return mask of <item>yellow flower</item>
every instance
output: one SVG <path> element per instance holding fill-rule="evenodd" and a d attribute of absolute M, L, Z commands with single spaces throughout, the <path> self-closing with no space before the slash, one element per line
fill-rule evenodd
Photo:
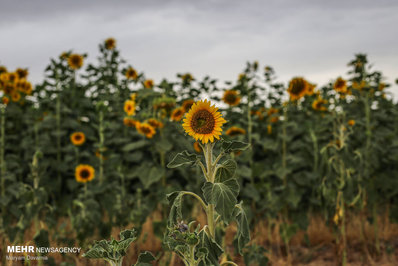
<path fill-rule="evenodd" d="M 199 142 L 195 142 L 193 145 L 194 149 L 197 153 L 202 153 L 202 149 Z"/>
<path fill-rule="evenodd" d="M 148 138 L 152 138 L 155 134 L 156 133 L 155 128 L 150 125 L 151 124 L 145 123 L 137 123 L 136 126 L 138 132 L 143 135 L 147 137 Z"/>
<path fill-rule="evenodd" d="M 380 91 L 383 91 L 386 86 L 386 84 L 384 83 L 380 83 L 378 87 L 379 92 Z"/>
<path fill-rule="evenodd" d="M 0 66 L 0 74 L 5 73 L 9 72 L 8 71 L 6 67 L 4 66 Z"/>
<path fill-rule="evenodd" d="M 8 73 L 8 82 L 12 83 L 16 83 L 19 79 L 19 77 L 17 73 L 15 72 L 10 72 L 12 73 Z"/>
<path fill-rule="evenodd" d="M 279 117 L 275 116 L 273 117 L 271 117 L 270 121 L 271 123 L 275 123 L 279 121 Z"/>
<path fill-rule="evenodd" d="M 182 74 L 181 78 L 184 83 L 189 83 L 194 80 L 193 76 L 189 73 L 187 73 L 183 75 Z"/>
<path fill-rule="evenodd" d="M 10 95 L 15 91 L 15 85 L 10 83 L 6 83 L 3 89 L 4 93 Z"/>
<path fill-rule="evenodd" d="M 222 100 L 226 103 L 230 105 L 231 106 L 235 106 L 239 104 L 240 102 L 240 97 L 237 91 L 235 90 L 226 90 L 224 93 Z"/>
<path fill-rule="evenodd" d="M 312 104 L 312 108 L 315 110 L 320 111 L 325 111 L 328 109 L 324 106 L 323 105 L 328 103 L 327 100 L 320 98 L 318 98 L 314 100 Z"/>
<path fill-rule="evenodd" d="M 210 142 L 214 142 L 214 138 L 218 139 L 222 133 L 222 125 L 227 122 L 222 116 L 222 115 L 214 105 L 212 107 L 210 101 L 205 100 L 201 100 L 193 104 L 192 108 L 190 110 L 186 115 L 184 120 L 183 127 L 187 133 L 191 136 L 196 140 L 201 140 L 203 144 Z"/>
<path fill-rule="evenodd" d="M 190 99 L 186 100 L 185 100 L 182 105 L 183 108 L 185 112 L 188 112 L 190 108 L 191 108 L 194 103 L 194 100 Z"/>
<path fill-rule="evenodd" d="M 288 91 L 291 100 L 298 100 L 304 96 L 307 92 L 309 89 L 309 84 L 304 78 L 300 77 L 295 77 L 290 81 Z"/>
<path fill-rule="evenodd" d="M 138 121 L 134 119 L 127 117 L 126 116 L 123 120 L 123 124 L 128 127 L 135 127 Z"/>
<path fill-rule="evenodd" d="M 75 170 L 75 177 L 76 181 L 82 183 L 86 183 L 94 179 L 95 175 L 95 171 L 93 167 L 89 165 L 81 164 L 77 166 Z"/>
<path fill-rule="evenodd" d="M 335 81 L 334 86 L 333 85 L 335 91 L 340 93 L 345 94 L 347 93 L 347 81 L 340 77 L 337 77 L 339 78 Z"/>
<path fill-rule="evenodd" d="M 268 109 L 267 114 L 269 116 L 270 116 L 279 112 L 279 110 L 275 108 L 272 107 Z"/>
<path fill-rule="evenodd" d="M 73 144 L 73 145 L 78 146 L 82 146 L 80 145 L 84 144 L 85 140 L 85 134 L 82 132 L 73 132 L 75 133 L 71 134 L 70 139 Z"/>
<path fill-rule="evenodd" d="M 360 83 L 356 81 L 353 82 L 352 85 L 353 88 L 358 90 L 362 90 L 366 85 L 366 81 L 362 80 Z"/>
<path fill-rule="evenodd" d="M 233 126 L 226 131 L 226 135 L 233 136 L 243 135 L 246 134 L 246 131 L 243 129 L 239 127 Z"/>
<path fill-rule="evenodd" d="M 20 100 L 21 96 L 19 92 L 15 91 L 14 90 L 11 94 L 11 98 L 13 102 L 18 102 Z"/>
<path fill-rule="evenodd" d="M 164 126 L 164 124 L 160 121 L 156 119 L 152 118 L 151 118 L 147 120 L 147 123 L 156 129 L 157 128 L 163 128 Z"/>
<path fill-rule="evenodd" d="M 306 94 L 310 96 L 314 94 L 316 86 L 316 84 L 309 83 L 309 86 Z"/>
<path fill-rule="evenodd" d="M 130 95 L 130 99 L 133 101 L 135 101 L 137 96 L 137 93 L 133 93 Z"/>
<path fill-rule="evenodd" d="M 131 116 L 135 114 L 135 102 L 131 100 L 126 100 L 124 104 L 124 111 L 125 111 L 127 115 Z"/>
<path fill-rule="evenodd" d="M 183 107 L 179 107 L 179 108 L 174 109 L 171 114 L 171 120 L 173 121 L 177 121 L 175 122 L 181 121 L 182 118 L 185 112 L 184 108 Z"/>
<path fill-rule="evenodd" d="M 8 105 L 9 101 L 9 98 L 5 96 L 3 96 L 2 99 L 2 103 L 6 105 Z"/>
<path fill-rule="evenodd" d="M 133 80 L 137 79 L 138 75 L 137 71 L 133 68 L 131 67 L 127 69 L 125 75 L 127 79 L 133 79 Z"/>
<path fill-rule="evenodd" d="M 148 89 L 152 88 L 154 85 L 154 81 L 150 79 L 146 80 L 144 82 L 144 87 Z"/>
<path fill-rule="evenodd" d="M 267 125 L 267 132 L 270 136 L 272 133 L 272 125 L 268 124 L 270 125 Z"/>
<path fill-rule="evenodd" d="M 116 40 L 113 38 L 108 38 L 107 40 L 106 38 L 104 45 L 105 43 L 105 48 L 108 50 L 113 50 L 116 46 Z"/>
<path fill-rule="evenodd" d="M 69 53 L 67 52 L 63 52 L 60 56 L 61 59 L 66 60 L 68 59 L 69 55 Z"/>
<path fill-rule="evenodd" d="M 19 68 L 16 70 L 17 76 L 18 74 L 19 79 L 22 79 L 27 78 L 28 74 L 28 70 L 26 69 Z"/>
<path fill-rule="evenodd" d="M 245 73 L 241 73 L 240 75 L 239 73 L 238 80 L 240 81 L 244 80 L 246 77 Z"/>
<path fill-rule="evenodd" d="M 352 120 L 352 119 L 348 121 L 348 125 L 350 126 L 354 126 L 355 124 L 355 120 Z"/>
<path fill-rule="evenodd" d="M 68 64 L 71 69 L 76 70 L 81 68 L 83 64 L 83 56 L 82 56 L 78 54 L 71 54 L 68 58 Z"/>

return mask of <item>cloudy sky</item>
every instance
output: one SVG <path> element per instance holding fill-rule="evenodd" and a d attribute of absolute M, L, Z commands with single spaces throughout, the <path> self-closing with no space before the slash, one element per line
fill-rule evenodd
<path fill-rule="evenodd" d="M 286 82 L 293 76 L 302 75 L 321 86 L 340 75 L 346 76 L 348 62 L 357 53 L 366 53 L 374 68 L 383 72 L 387 82 L 393 83 L 398 76 L 398 0 L 357 0 L 333 1 L 307 0 L 241 1 L 229 0 L 177 1 L 159 0 L 133 1 L 121 0 L 117 1 L 101 0 L 90 1 L 36 0 L 0 0 L 0 63 L 11 69 L 18 67 L 28 67 L 34 83 L 41 81 L 50 57 L 56 57 L 63 51 L 71 49 L 78 53 L 88 52 L 90 61 L 96 61 L 98 43 L 111 36 L 115 38 L 124 58 L 136 68 L 157 81 L 164 77 L 174 79 L 177 72 L 191 72 L 196 77 L 200 78 L 208 74 L 221 80 L 234 80 L 244 67 L 246 61 L 258 60 L 260 64 L 274 66 L 280 81 Z M 398 86 L 394 84 L 391 89 L 398 97 Z"/>

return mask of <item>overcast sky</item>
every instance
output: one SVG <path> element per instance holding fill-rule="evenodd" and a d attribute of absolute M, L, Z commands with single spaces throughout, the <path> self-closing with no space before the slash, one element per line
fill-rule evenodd
<path fill-rule="evenodd" d="M 43 79 L 45 66 L 49 63 L 49 58 L 58 56 L 61 52 L 71 49 L 79 53 L 87 52 L 91 61 L 95 61 L 98 54 L 98 43 L 111 36 L 117 39 L 117 44 L 123 57 L 136 68 L 157 81 L 163 78 L 174 79 L 177 72 L 190 72 L 199 79 L 208 74 L 221 80 L 235 80 L 247 61 L 259 60 L 260 65 L 273 65 L 280 80 L 286 82 L 293 76 L 302 75 L 312 82 L 322 85 L 339 76 L 347 77 L 347 63 L 358 53 L 366 53 L 374 68 L 383 72 L 387 82 L 393 83 L 398 76 L 398 1 L 392 0 L 311 1 L 307 0 L 244 1 L 226 0 L 169 1 L 165 0 L 127 1 L 96 0 L 91 1 L 37 0 L 0 0 L 0 65 L 5 65 L 11 70 L 17 67 L 29 67 L 31 81 L 38 83 Z M 398 96 L 398 86 L 394 84 L 391 90 Z"/>

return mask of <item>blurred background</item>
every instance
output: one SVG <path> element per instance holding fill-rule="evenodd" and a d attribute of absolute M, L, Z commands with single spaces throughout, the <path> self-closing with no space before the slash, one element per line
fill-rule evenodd
<path fill-rule="evenodd" d="M 346 62 L 357 53 L 366 53 L 375 70 L 381 70 L 387 79 L 383 81 L 392 84 L 390 91 L 397 95 L 398 89 L 394 81 L 398 77 L 397 64 L 396 42 L 398 19 L 398 2 L 386 0 L 376 1 L 309 1 L 234 1 L 162 1 L 158 0 L 146 1 L 47 1 L 43 0 L 31 1 L 0 0 L 0 64 L 9 68 L 28 67 L 31 81 L 35 84 L 42 80 L 49 55 L 56 56 L 72 47 L 76 53 L 88 53 L 88 62 L 95 62 L 97 54 L 97 44 L 108 37 L 114 37 L 125 59 L 140 71 L 144 71 L 157 82 L 162 78 L 175 79 L 175 73 L 188 70 L 197 78 L 209 75 L 220 80 L 234 80 L 246 61 L 258 60 L 261 65 L 272 65 L 278 74 L 278 79 L 286 83 L 292 76 L 303 75 L 310 81 L 319 85 L 324 85 L 347 71 Z"/>

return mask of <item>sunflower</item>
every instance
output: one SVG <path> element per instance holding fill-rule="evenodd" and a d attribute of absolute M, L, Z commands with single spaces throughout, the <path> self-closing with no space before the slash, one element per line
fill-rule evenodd
<path fill-rule="evenodd" d="M 162 97 L 156 98 L 153 101 L 153 108 L 156 110 L 162 109 L 166 109 L 168 111 L 172 109 L 175 105 L 175 99 L 171 97 L 167 97 L 163 96 Z"/>
<path fill-rule="evenodd" d="M 362 80 L 361 82 L 354 81 L 352 84 L 352 86 L 354 89 L 361 90 L 365 87 L 366 87 L 367 83 L 366 85 L 366 81 Z"/>
<path fill-rule="evenodd" d="M 222 100 L 226 103 L 230 105 L 231 106 L 235 106 L 239 104 L 240 102 L 240 97 L 237 91 L 235 90 L 226 90 L 224 93 Z"/>
<path fill-rule="evenodd" d="M 124 117 L 123 122 L 124 125 L 128 127 L 136 127 L 136 125 L 138 121 L 134 119 L 128 117 Z"/>
<path fill-rule="evenodd" d="M 9 101 L 9 98 L 5 96 L 2 97 L 2 102 L 4 105 L 8 105 Z"/>
<path fill-rule="evenodd" d="M 275 108 L 271 107 L 267 110 L 267 115 L 270 116 L 279 112 L 279 110 Z"/>
<path fill-rule="evenodd" d="M 143 135 L 147 137 L 147 138 L 151 138 L 155 135 L 156 131 L 154 127 L 147 123 L 137 123 L 136 126 L 138 132 Z"/>
<path fill-rule="evenodd" d="M 202 149 L 199 142 L 195 142 L 193 145 L 194 149 L 197 153 L 202 153 Z"/>
<path fill-rule="evenodd" d="M 240 75 L 239 73 L 238 79 L 239 81 L 243 81 L 246 77 L 246 74 L 245 73 L 241 73 Z"/>
<path fill-rule="evenodd" d="M 386 86 L 386 84 L 384 83 L 380 83 L 378 87 L 379 92 L 380 91 L 383 91 Z"/>
<path fill-rule="evenodd" d="M 309 83 L 309 86 L 306 94 L 310 96 L 314 94 L 316 86 L 316 84 Z"/>
<path fill-rule="evenodd" d="M 298 100 L 304 96 L 307 92 L 309 88 L 309 84 L 304 78 L 300 77 L 295 77 L 290 81 L 288 90 L 287 90 L 290 96 L 290 99 L 294 101 L 294 100 Z"/>
<path fill-rule="evenodd" d="M 145 88 L 149 89 L 153 87 L 154 85 L 154 81 L 150 79 L 146 80 L 145 79 L 144 84 L 143 82 Z"/>
<path fill-rule="evenodd" d="M 125 73 L 125 77 L 128 79 L 133 80 L 137 79 L 138 75 L 137 71 L 133 68 L 131 67 L 127 69 Z"/>
<path fill-rule="evenodd" d="M 187 84 L 194 80 L 195 80 L 191 74 L 190 73 L 186 73 L 180 76 L 180 79 L 181 77 L 183 83 Z"/>
<path fill-rule="evenodd" d="M 20 80 L 21 79 L 27 78 L 28 74 L 29 73 L 27 69 L 18 68 L 16 71 L 17 74 Z"/>
<path fill-rule="evenodd" d="M 189 111 L 189 110 L 192 106 L 194 104 L 194 100 L 190 99 L 185 100 L 182 104 L 182 106 L 185 112 Z"/>
<path fill-rule="evenodd" d="M 89 165 L 81 164 L 77 166 L 75 170 L 75 177 L 77 182 L 82 183 L 86 183 L 94 179 L 95 175 L 95 171 L 93 167 Z"/>
<path fill-rule="evenodd" d="M 205 100 L 201 100 L 193 104 L 192 108 L 190 110 L 186 115 L 184 120 L 183 127 L 188 134 L 197 140 L 201 140 L 203 144 L 214 141 L 214 138 L 218 139 L 222 133 L 222 125 L 227 122 L 222 116 L 222 115 L 214 105 L 212 107 L 210 101 Z"/>
<path fill-rule="evenodd" d="M 333 87 L 335 91 L 340 93 L 345 94 L 347 93 L 347 81 L 340 77 L 338 77 L 333 86 Z"/>
<path fill-rule="evenodd" d="M 352 119 L 348 121 L 348 125 L 350 126 L 354 126 L 355 124 L 355 120 L 352 120 Z"/>
<path fill-rule="evenodd" d="M 83 56 L 82 56 L 78 54 L 71 54 L 68 58 L 68 63 L 70 68 L 74 70 L 80 69 L 82 67 L 83 63 Z"/>
<path fill-rule="evenodd" d="M 233 126 L 226 131 L 226 135 L 228 135 L 232 137 L 235 136 L 242 135 L 246 134 L 246 131 L 243 129 L 239 127 Z"/>
<path fill-rule="evenodd" d="M 174 109 L 171 114 L 171 120 L 174 121 L 178 122 L 182 119 L 185 112 L 184 108 L 183 107 L 179 107 L 175 109 Z"/>
<path fill-rule="evenodd" d="M 126 100 L 124 104 L 124 111 L 125 111 L 127 115 L 131 116 L 135 114 L 135 102 L 131 100 Z"/>
<path fill-rule="evenodd" d="M 69 53 L 67 52 L 63 52 L 59 57 L 63 60 L 67 60 L 69 56 Z"/>
<path fill-rule="evenodd" d="M 18 102 L 21 98 L 21 96 L 19 92 L 15 91 L 14 90 L 11 94 L 11 98 L 13 102 Z"/>
<path fill-rule="evenodd" d="M 82 132 L 75 132 L 71 134 L 70 139 L 73 145 L 78 146 L 82 146 L 80 145 L 84 144 L 85 140 L 85 134 Z"/>
<path fill-rule="evenodd" d="M 105 40 L 104 44 L 106 49 L 109 50 L 113 50 L 116 46 L 116 40 L 113 38 L 109 38 Z"/>
<path fill-rule="evenodd" d="M 131 94 L 130 95 L 130 99 L 133 101 L 135 101 L 137 96 L 137 93 L 133 93 Z"/>
<path fill-rule="evenodd" d="M 4 86 L 3 90 L 5 94 L 7 94 L 11 95 L 15 90 L 15 85 L 10 83 L 8 83 Z"/>
<path fill-rule="evenodd" d="M 15 72 L 11 72 L 13 73 L 8 73 L 8 81 L 12 83 L 16 83 L 18 81 L 19 77 L 17 73 Z"/>
<path fill-rule="evenodd" d="M 164 124 L 160 121 L 156 119 L 152 118 L 151 118 L 147 120 L 147 123 L 156 129 L 157 128 L 163 128 L 164 126 Z"/>
<path fill-rule="evenodd" d="M 0 66 L 0 74 L 5 73 L 9 72 L 8 71 L 6 67 L 4 66 Z"/>
<path fill-rule="evenodd" d="M 271 117 L 270 121 L 271 123 L 275 123 L 279 121 L 279 117 L 277 116 L 273 116 L 275 117 Z"/>
<path fill-rule="evenodd" d="M 320 111 L 326 111 L 327 109 L 324 105 L 328 103 L 328 101 L 324 99 L 320 98 L 318 98 L 314 100 L 312 104 L 312 108 L 315 110 Z"/>

